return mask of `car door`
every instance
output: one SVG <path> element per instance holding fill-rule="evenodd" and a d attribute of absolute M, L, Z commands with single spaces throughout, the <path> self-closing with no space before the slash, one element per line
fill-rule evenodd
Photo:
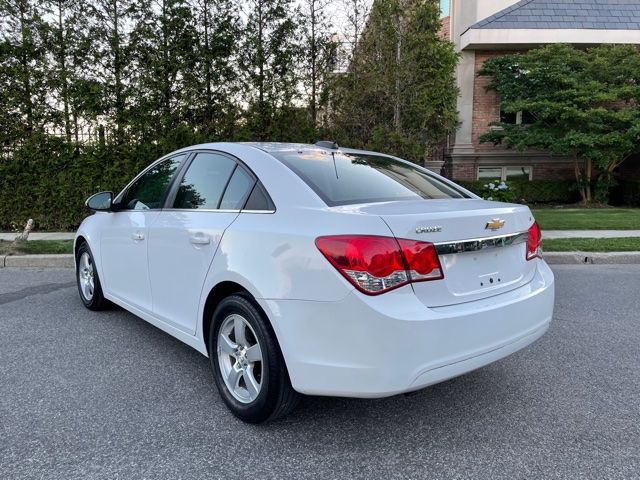
<path fill-rule="evenodd" d="M 179 155 L 155 164 L 138 177 L 116 200 L 119 206 L 119 210 L 109 215 L 101 232 L 101 256 L 103 271 L 105 292 L 115 298 L 150 314 L 152 306 L 147 257 L 147 252 L 149 228 L 158 217 L 169 190 L 173 177 L 185 156 Z"/>
<path fill-rule="evenodd" d="M 237 217 L 255 182 L 254 177 L 231 157 L 215 152 L 199 152 L 192 158 L 180 180 L 173 187 L 171 208 L 163 210 L 150 228 L 148 257 L 151 289 L 153 301 L 153 315 L 161 321 L 192 335 L 196 332 L 198 308 L 204 281 L 225 230 Z"/>

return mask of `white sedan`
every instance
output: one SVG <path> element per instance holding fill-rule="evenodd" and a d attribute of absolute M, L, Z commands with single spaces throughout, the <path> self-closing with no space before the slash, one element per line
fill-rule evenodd
<path fill-rule="evenodd" d="M 242 420 L 255 424 L 287 415 L 296 405 L 300 394 L 376 398 L 414 391 L 474 370 L 522 349 L 543 335 L 551 321 L 554 303 L 554 276 L 542 258 L 540 229 L 526 206 L 485 201 L 457 185 L 414 164 L 387 155 L 340 148 L 328 141 L 314 145 L 259 143 L 249 144 L 211 143 L 178 150 L 154 162 L 115 197 L 110 191 L 96 194 L 87 201 L 87 207 L 97 213 L 84 219 L 75 237 L 76 276 L 81 300 L 88 309 L 101 310 L 114 302 L 208 356 L 220 395 L 231 411 Z"/>

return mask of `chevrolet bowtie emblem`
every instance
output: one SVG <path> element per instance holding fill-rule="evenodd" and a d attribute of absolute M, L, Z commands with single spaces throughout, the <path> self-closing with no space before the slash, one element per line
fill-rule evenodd
<path fill-rule="evenodd" d="M 485 229 L 490 229 L 494 231 L 499 229 L 503 227 L 505 223 L 505 221 L 504 220 L 496 219 L 492 219 L 492 221 L 487 223 L 485 227 Z"/>

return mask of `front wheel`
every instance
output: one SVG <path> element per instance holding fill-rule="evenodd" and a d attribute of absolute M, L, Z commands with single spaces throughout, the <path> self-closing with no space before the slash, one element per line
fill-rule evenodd
<path fill-rule="evenodd" d="M 242 420 L 249 423 L 259 423 L 284 417 L 294 409 L 299 400 L 299 394 L 293 390 L 282 354 L 276 339 L 264 315 L 249 298 L 242 295 L 231 295 L 223 300 L 215 310 L 209 338 L 209 352 L 214 378 L 221 396 L 232 413 Z"/>
<path fill-rule="evenodd" d="M 111 305 L 109 301 L 104 298 L 101 285 L 90 248 L 86 242 L 83 242 L 78 249 L 76 257 L 76 277 L 78 289 L 82 301 L 86 308 L 94 311 L 103 310 L 107 308 Z"/>

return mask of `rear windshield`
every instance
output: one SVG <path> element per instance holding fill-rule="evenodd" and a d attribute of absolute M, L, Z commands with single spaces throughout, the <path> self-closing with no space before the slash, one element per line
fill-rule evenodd
<path fill-rule="evenodd" d="M 328 206 L 395 201 L 408 201 L 420 199 L 436 199 L 469 198 L 466 194 L 427 174 L 417 167 L 388 157 L 367 154 L 335 153 L 324 151 L 304 151 L 300 152 L 277 152 L 271 153 L 290 168 L 318 194 Z"/>

